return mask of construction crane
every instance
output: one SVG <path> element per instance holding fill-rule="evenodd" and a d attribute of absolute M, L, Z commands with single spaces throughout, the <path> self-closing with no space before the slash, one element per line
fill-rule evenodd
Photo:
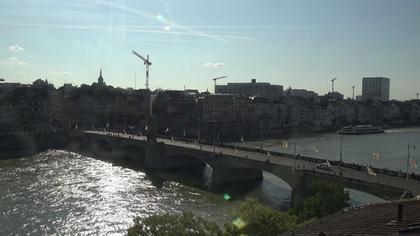
<path fill-rule="evenodd" d="M 415 93 L 417 97 L 417 100 L 419 100 L 419 97 L 420 93 Z"/>
<path fill-rule="evenodd" d="M 332 92 L 334 92 L 334 81 L 338 78 L 335 78 L 331 80 L 332 84 Z"/>
<path fill-rule="evenodd" d="M 134 50 L 131 52 L 138 57 L 142 60 L 143 60 L 144 64 L 146 67 L 146 84 L 145 82 L 146 89 L 149 89 L 149 66 L 153 65 L 152 64 L 149 59 L 149 55 L 148 54 L 146 58 L 145 58 L 138 53 Z"/>
<path fill-rule="evenodd" d="M 352 86 L 352 98 L 354 101 L 354 92 L 355 86 L 356 85 Z"/>
<path fill-rule="evenodd" d="M 216 91 L 216 84 L 217 86 L 216 82 L 217 80 L 227 78 L 227 76 L 223 76 L 219 77 L 213 78 L 214 84 L 214 93 L 216 93 L 215 89 Z"/>

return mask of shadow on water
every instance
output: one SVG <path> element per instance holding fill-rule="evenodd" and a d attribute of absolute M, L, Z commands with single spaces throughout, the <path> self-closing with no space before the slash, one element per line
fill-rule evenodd
<path fill-rule="evenodd" d="M 275 209 L 286 210 L 289 208 L 291 191 L 289 186 L 279 178 L 264 171 L 264 178 L 260 180 L 221 186 L 213 186 L 211 182 L 212 174 L 212 169 L 209 165 L 204 164 L 186 168 L 179 168 L 172 170 L 161 170 L 144 168 L 144 152 L 140 150 L 129 150 L 112 155 L 106 154 L 102 155 L 86 152 L 82 152 L 79 150 L 70 150 L 78 153 L 111 163 L 112 165 L 119 166 L 141 172 L 145 173 L 146 176 L 157 189 L 161 189 L 166 182 L 176 182 L 182 185 L 188 186 L 214 193 L 223 196 L 227 194 L 232 201 L 241 201 L 250 197 L 254 197 L 259 199 Z"/>
<path fill-rule="evenodd" d="M 268 173 L 264 172 L 264 179 L 234 184 L 219 186 L 213 186 L 211 183 L 212 170 L 210 166 L 206 165 L 170 170 L 162 170 L 148 169 L 143 166 L 128 159 L 121 159 L 112 161 L 113 164 L 145 173 L 147 177 L 155 187 L 159 189 L 163 187 L 165 182 L 176 182 L 188 186 L 211 192 L 222 196 L 227 195 L 229 196 L 229 200 L 238 201 L 246 200 L 246 198 L 253 197 L 257 198 L 276 209 L 283 210 L 287 210 L 290 205 L 290 199 L 291 191 L 289 186 L 283 181 L 277 177 Z"/>
<path fill-rule="evenodd" d="M 137 165 L 133 165 L 133 161 L 126 159 L 124 160 L 112 161 L 113 164 L 138 171 L 144 172 L 154 186 L 159 189 L 163 187 L 165 182 L 176 182 L 188 186 L 204 190 L 221 195 L 228 193 L 232 198 L 232 200 L 237 199 L 242 199 L 248 195 L 261 185 L 262 181 L 260 180 L 222 186 L 213 186 L 211 183 L 212 169 L 207 165 L 203 165 L 185 168 L 180 168 L 172 170 L 166 170 L 148 169 L 143 166 Z"/>

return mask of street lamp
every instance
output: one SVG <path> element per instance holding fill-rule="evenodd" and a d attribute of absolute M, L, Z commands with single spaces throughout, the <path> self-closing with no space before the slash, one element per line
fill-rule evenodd
<path fill-rule="evenodd" d="M 343 161 L 342 156 L 343 139 L 343 137 L 340 133 L 340 154 L 339 169 L 339 175 L 342 175 L 342 168 L 341 166 Z"/>
<path fill-rule="evenodd" d="M 260 148 L 262 151 L 263 147 L 263 121 L 261 117 L 260 119 Z"/>
<path fill-rule="evenodd" d="M 294 128 L 294 154 L 293 163 L 292 174 L 293 182 L 294 186 L 296 184 L 295 175 L 297 153 L 297 149 L 296 134 L 296 128 Z"/>
<path fill-rule="evenodd" d="M 201 138 L 201 120 L 200 113 L 201 115 L 200 109 L 199 98 L 197 98 L 199 97 L 195 98 L 195 112 L 196 116 L 198 119 L 198 130 L 197 135 L 198 141 L 197 141 L 199 145 Z"/>
<path fill-rule="evenodd" d="M 407 164 L 406 169 L 406 193 L 408 193 L 409 189 L 408 185 L 409 173 L 410 157 L 410 149 L 415 149 L 415 146 L 410 144 L 410 140 L 408 140 L 407 151 L 407 161 L 406 166 Z"/>
<path fill-rule="evenodd" d="M 213 127 L 213 153 L 215 153 L 215 149 L 216 139 L 216 124 L 214 124 Z"/>
<path fill-rule="evenodd" d="M 201 135 L 201 119 L 199 116 L 198 121 L 198 143 L 200 143 Z"/>

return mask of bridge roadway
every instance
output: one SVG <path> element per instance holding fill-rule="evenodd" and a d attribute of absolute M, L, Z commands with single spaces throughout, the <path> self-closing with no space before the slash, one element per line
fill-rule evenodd
<path fill-rule="evenodd" d="M 299 159 L 294 159 L 289 157 L 275 156 L 269 155 L 268 152 L 263 153 L 241 150 L 209 145 L 199 144 L 162 138 L 158 138 L 157 141 L 162 142 L 166 145 L 180 147 L 188 149 L 199 150 L 207 152 L 212 152 L 230 156 L 245 160 L 251 160 L 263 163 L 267 163 L 268 159 L 270 164 L 275 165 L 292 168 L 295 160 L 296 170 L 300 171 L 315 172 L 315 174 L 328 175 L 332 175 L 336 178 L 340 178 L 365 182 L 373 184 L 388 186 L 398 189 L 404 189 L 408 188 L 414 196 L 420 196 L 420 181 L 411 179 L 406 180 L 405 178 L 394 176 L 378 174 L 375 176 L 368 175 L 367 171 L 363 170 L 358 170 L 345 167 L 341 167 L 342 175 L 339 175 L 340 167 L 336 165 L 331 166 L 331 171 L 316 168 L 316 162 Z M 107 135 L 118 136 L 122 138 L 132 139 L 146 141 L 146 136 L 141 136 L 128 134 L 96 131 L 84 131 L 87 133 L 102 135 Z"/>

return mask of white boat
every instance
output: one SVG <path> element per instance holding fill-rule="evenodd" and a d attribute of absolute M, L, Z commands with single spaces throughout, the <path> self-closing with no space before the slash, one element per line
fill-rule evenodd
<path fill-rule="evenodd" d="M 354 125 L 352 126 L 345 126 L 339 130 L 337 132 L 340 134 L 366 134 L 379 133 L 383 133 L 384 131 L 381 127 L 370 125 Z"/>

